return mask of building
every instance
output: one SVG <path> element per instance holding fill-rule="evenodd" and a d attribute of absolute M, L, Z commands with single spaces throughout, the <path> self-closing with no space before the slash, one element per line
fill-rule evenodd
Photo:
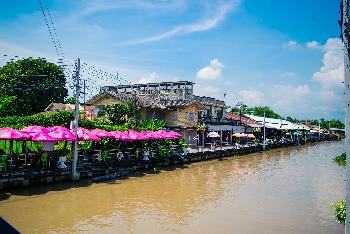
<path fill-rule="evenodd" d="M 202 146 L 205 141 L 206 132 L 211 131 L 217 131 L 223 134 L 228 134 L 237 131 L 238 127 L 240 132 L 244 127 L 239 120 L 227 119 L 225 115 L 227 108 L 224 101 L 218 100 L 214 98 L 202 96 L 193 95 L 194 83 L 187 81 L 179 81 L 177 82 L 168 82 L 141 84 L 108 86 L 101 87 L 100 93 L 89 100 L 87 104 L 96 106 L 97 111 L 101 106 L 119 103 L 125 103 L 131 101 L 141 109 L 141 115 L 142 119 L 157 119 L 164 120 L 167 128 L 180 129 L 183 131 L 186 142 L 193 145 L 202 142 Z M 201 134 L 196 132 L 198 124 L 205 124 L 205 132 Z M 200 135 L 197 141 L 196 135 Z"/>
<path fill-rule="evenodd" d="M 45 114 L 58 112 L 63 111 L 67 111 L 72 112 L 75 110 L 75 106 L 74 104 L 56 103 L 52 103 L 44 110 L 45 111 L 38 114 Z M 79 110 L 80 118 L 85 119 L 91 120 L 92 119 L 95 117 L 95 110 L 94 106 L 84 105 L 79 105 Z"/>

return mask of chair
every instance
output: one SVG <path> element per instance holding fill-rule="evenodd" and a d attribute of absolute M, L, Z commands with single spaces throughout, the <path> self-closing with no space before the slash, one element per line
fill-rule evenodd
<path fill-rule="evenodd" d="M 0 171 L 2 172 L 6 172 L 7 170 L 6 162 L 7 158 L 7 156 L 1 156 L 0 159 Z"/>
<path fill-rule="evenodd" d="M 49 153 L 48 152 L 44 152 L 41 157 L 41 158 L 42 167 L 45 168 L 43 167 L 48 167 L 48 161 Z"/>

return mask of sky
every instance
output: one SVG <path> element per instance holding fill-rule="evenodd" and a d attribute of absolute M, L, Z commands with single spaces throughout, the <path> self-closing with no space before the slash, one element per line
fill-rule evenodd
<path fill-rule="evenodd" d="M 194 91 L 197 95 L 214 97 L 225 101 L 229 106 L 241 102 L 249 106 L 267 105 L 282 115 L 305 119 L 326 118 L 335 118 L 344 119 L 343 54 L 338 23 L 339 15 L 339 0 L 217 0 L 152 0 L 47 0 L 48 14 L 45 1 L 41 1 L 50 25 L 50 15 L 55 27 L 50 27 L 56 44 L 53 43 L 42 13 L 38 0 L 12 0 L 3 2 L 0 11 L 0 63 L 4 64 L 9 58 L 43 57 L 53 60 L 60 58 L 55 48 L 61 46 L 67 65 L 72 64 L 76 58 L 89 65 L 81 74 L 90 87 L 89 96 L 97 93 L 96 85 L 129 83 L 139 83 L 186 80 L 195 82 Z M 91 66 L 113 74 L 117 74 L 124 80 L 110 79 L 106 82 L 104 76 L 94 76 Z"/>

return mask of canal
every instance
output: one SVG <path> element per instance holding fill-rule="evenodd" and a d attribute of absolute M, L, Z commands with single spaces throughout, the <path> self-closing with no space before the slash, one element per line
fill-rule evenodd
<path fill-rule="evenodd" d="M 345 151 L 343 142 L 327 142 L 312 145 L 277 149 L 265 152 L 186 165 L 181 168 L 169 168 L 158 174 L 139 174 L 126 179 L 107 183 L 91 184 L 88 180 L 80 182 L 73 187 L 70 182 L 25 188 L 0 191 L 0 215 L 24 233 L 147 233 L 266 233 L 270 234 L 313 233 L 343 233 L 345 228 L 333 219 L 333 212 L 328 203 L 345 198 L 345 169 L 331 161 L 334 156 Z"/>

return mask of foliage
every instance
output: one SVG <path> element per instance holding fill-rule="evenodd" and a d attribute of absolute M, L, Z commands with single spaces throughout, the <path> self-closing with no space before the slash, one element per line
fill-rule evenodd
<path fill-rule="evenodd" d="M 98 115 L 99 117 L 103 117 L 107 119 L 111 125 L 122 125 L 127 123 L 136 126 L 139 122 L 140 116 L 140 112 L 137 108 L 132 102 L 129 102 L 125 104 L 122 103 L 104 106 L 99 112 Z"/>
<path fill-rule="evenodd" d="M 334 208 L 335 213 L 335 217 L 339 223 L 345 225 L 346 217 L 346 201 L 344 200 L 329 204 Z"/>
<path fill-rule="evenodd" d="M 145 119 L 139 124 L 137 128 L 139 131 L 146 130 L 151 130 L 155 131 L 156 130 L 160 130 L 165 128 L 165 122 L 163 120 L 151 119 Z"/>
<path fill-rule="evenodd" d="M 13 106 L 15 106 L 16 100 L 17 99 L 16 96 L 1 96 L 0 99 L 0 117 L 12 115 L 14 115 L 15 112 L 14 111 Z"/>
<path fill-rule="evenodd" d="M 343 154 L 339 155 L 333 159 L 333 160 L 339 164 L 341 166 L 345 166 L 346 164 L 346 153 L 341 153 Z"/>
<path fill-rule="evenodd" d="M 66 104 L 75 104 L 76 102 L 76 98 L 73 96 L 66 98 L 64 102 Z"/>
<path fill-rule="evenodd" d="M 238 110 L 236 109 L 231 112 L 234 114 L 239 114 L 241 111 L 241 114 L 250 114 L 263 117 L 265 111 L 265 117 L 270 118 L 275 118 L 280 119 L 281 117 L 281 116 L 273 111 L 270 107 L 266 106 L 249 107 L 245 105 L 242 105 Z"/>
<path fill-rule="evenodd" d="M 31 116 L 19 116 L 1 117 L 0 120 L 0 127 L 12 127 L 18 129 L 20 129 L 27 126 L 33 125 L 37 125 L 46 127 L 55 126 L 60 126 L 69 127 L 70 121 L 71 121 L 73 117 L 73 113 L 65 111 L 61 112 L 60 112 L 49 114 L 39 114 Z"/>
<path fill-rule="evenodd" d="M 153 172 L 157 173 L 161 172 L 161 167 L 157 166 L 158 167 L 153 167 Z"/>
<path fill-rule="evenodd" d="M 15 62 L 11 62 L 0 68 L 0 96 L 7 97 L 16 97 L 16 100 L 11 99 L 7 99 L 12 105 L 12 110 L 8 112 L 1 112 L 0 116 L 26 116 L 41 112 L 52 102 L 63 102 L 68 93 L 67 89 L 65 88 L 66 80 L 62 69 L 58 65 L 46 61 L 42 59 L 26 58 Z M 3 104 L 3 100 L 2 102 L 1 107 Z"/>

